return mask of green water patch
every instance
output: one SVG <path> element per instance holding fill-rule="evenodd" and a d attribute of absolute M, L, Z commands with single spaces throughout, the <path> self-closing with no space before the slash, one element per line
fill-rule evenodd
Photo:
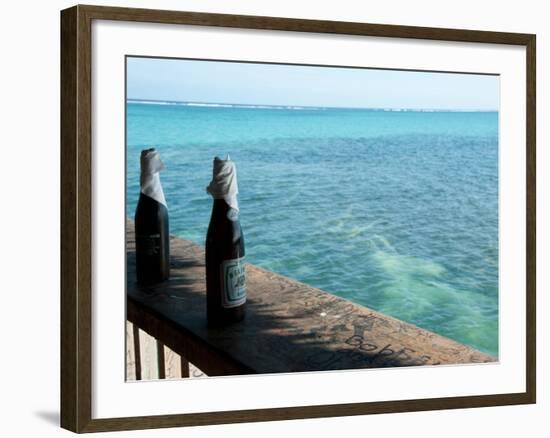
<path fill-rule="evenodd" d="M 494 355 L 498 355 L 498 302 L 493 298 L 470 290 L 453 287 L 444 280 L 448 270 L 439 263 L 413 256 L 399 254 L 388 245 L 384 245 L 384 249 L 378 249 L 373 252 L 372 258 L 382 272 L 384 280 L 377 284 L 375 293 L 369 293 L 369 304 L 377 310 L 402 320 L 413 323 L 469 345 L 474 345 L 481 350 Z"/>

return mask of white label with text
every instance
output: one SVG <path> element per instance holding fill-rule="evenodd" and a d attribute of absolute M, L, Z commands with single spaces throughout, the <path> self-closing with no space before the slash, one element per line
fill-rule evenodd
<path fill-rule="evenodd" d="M 245 283 L 246 277 L 244 261 L 244 257 L 223 261 L 221 266 L 222 284 L 223 291 L 222 296 L 222 306 L 225 308 L 230 308 L 240 306 L 246 302 L 246 287 Z"/>

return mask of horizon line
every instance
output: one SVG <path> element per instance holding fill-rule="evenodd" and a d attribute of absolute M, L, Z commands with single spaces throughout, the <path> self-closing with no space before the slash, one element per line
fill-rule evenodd
<path fill-rule="evenodd" d="M 270 109 L 293 109 L 316 110 L 337 109 L 360 110 L 390 111 L 399 112 L 415 111 L 422 112 L 498 112 L 500 109 L 495 109 L 467 108 L 463 109 L 453 108 L 434 108 L 424 107 L 420 108 L 402 107 L 356 107 L 334 106 L 320 106 L 308 105 L 286 104 L 270 104 L 248 103 L 216 102 L 194 101 L 165 100 L 163 99 L 150 99 L 127 97 L 126 102 L 132 102 L 144 104 L 168 104 L 184 106 L 191 106 L 237 108 Z"/>

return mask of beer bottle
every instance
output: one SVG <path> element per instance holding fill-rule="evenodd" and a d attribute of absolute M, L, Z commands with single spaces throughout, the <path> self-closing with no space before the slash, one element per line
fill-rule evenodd
<path fill-rule="evenodd" d="M 206 270 L 207 320 L 209 326 L 222 326 L 234 322 L 242 320 L 244 316 L 246 296 L 244 258 L 245 254 L 244 238 L 239 220 L 239 209 L 237 201 L 237 176 L 234 162 L 227 156 L 226 161 L 216 157 L 213 164 L 213 178 L 206 190 L 214 197 L 212 212 L 206 239 Z"/>
<path fill-rule="evenodd" d="M 140 185 L 141 191 L 135 214 L 136 262 L 137 283 L 144 285 L 149 285 L 165 281 L 169 276 L 169 223 L 167 206 L 160 180 L 159 172 L 164 168 L 159 152 L 153 148 L 141 151 L 140 163 L 141 167 Z"/>

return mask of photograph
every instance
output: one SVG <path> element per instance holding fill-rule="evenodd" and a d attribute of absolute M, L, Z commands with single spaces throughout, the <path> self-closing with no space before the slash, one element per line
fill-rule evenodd
<path fill-rule="evenodd" d="M 498 25 L 492 13 L 472 26 L 470 18 L 437 21 L 392 8 L 388 21 L 369 13 L 345 16 L 304 9 L 302 14 L 275 15 L 218 9 L 207 11 L 76 5 L 60 11 L 59 123 L 46 123 L 61 135 L 58 171 L 60 256 L 59 365 L 60 427 L 79 433 L 290 421 L 353 421 L 362 416 L 380 420 L 379 433 L 388 429 L 383 416 L 425 411 L 438 430 L 448 430 L 448 414 L 463 411 L 460 422 L 485 407 L 525 405 L 520 411 L 535 409 L 538 402 L 536 289 L 537 221 L 537 26 Z M 424 419 L 416 427 L 397 421 L 402 433 L 423 429 Z M 44 168 L 44 160 L 33 160 L 36 168 Z"/>
<path fill-rule="evenodd" d="M 500 81 L 499 74 L 405 70 L 324 65 L 285 64 L 219 60 L 126 56 L 126 381 L 402 367 L 478 364 L 482 366 L 499 361 L 499 131 Z"/>

